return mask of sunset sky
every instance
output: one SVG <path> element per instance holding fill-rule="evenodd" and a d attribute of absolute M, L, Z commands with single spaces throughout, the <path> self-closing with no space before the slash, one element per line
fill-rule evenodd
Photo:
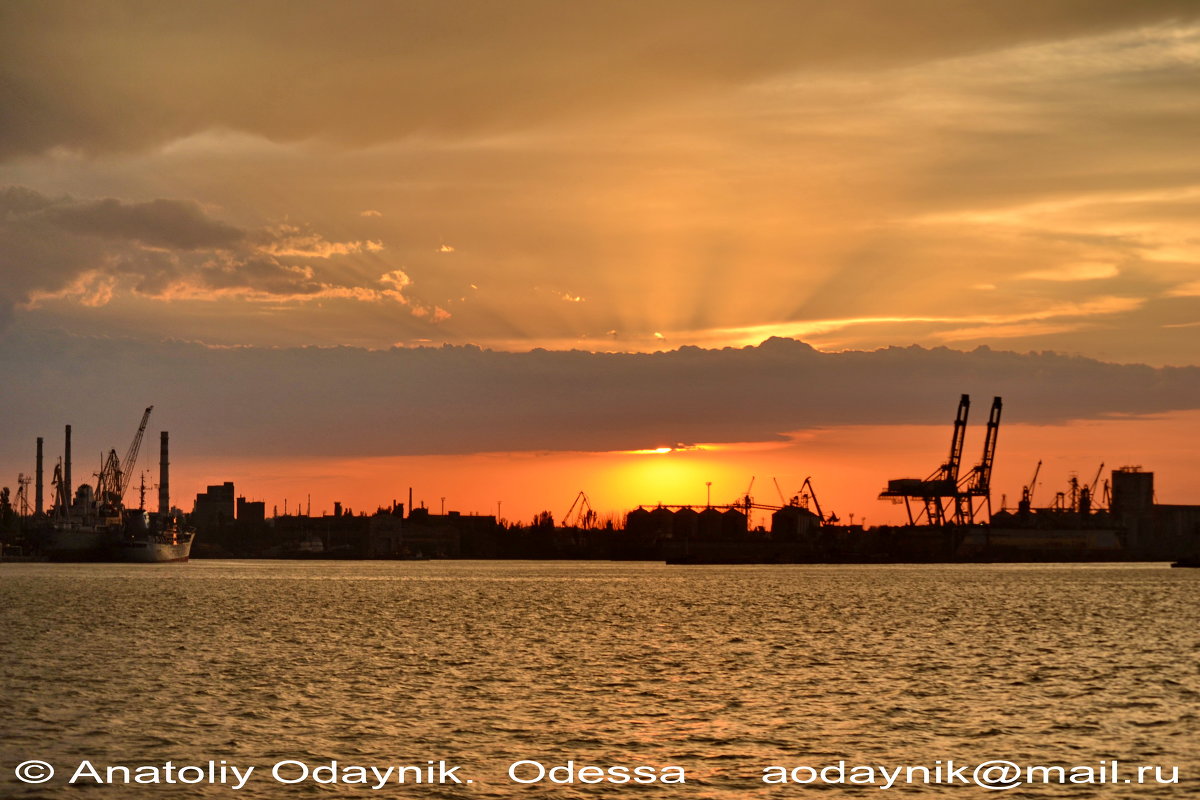
<path fill-rule="evenodd" d="M 0 7 L 0 368 L 4 369 L 0 485 L 33 471 L 33 437 L 46 436 L 48 463 L 59 456 L 63 423 L 75 425 L 77 460 L 127 446 L 144 406 L 156 404 L 150 432 L 172 431 L 175 502 L 186 509 L 205 483 L 234 479 L 241 493 L 280 508 L 311 496 L 314 513 L 338 499 L 361 511 L 414 493 L 428 505 L 527 519 L 545 507 L 560 516 L 581 488 L 602 513 L 654 502 L 680 503 L 729 502 L 748 487 L 769 504 L 811 475 L 825 505 L 882 523 L 897 511 L 874 497 L 890 477 L 925 477 L 944 459 L 959 393 L 974 399 L 966 455 L 974 463 L 992 395 L 1006 399 L 994 493 L 1014 498 L 1042 458 L 1045 501 L 1075 472 L 1090 481 L 1101 462 L 1156 470 L 1160 501 L 1200 503 L 1200 146 L 1200 7 L 1192 0 L 902 0 L 560 3 L 518 2 L 3 3 Z"/>

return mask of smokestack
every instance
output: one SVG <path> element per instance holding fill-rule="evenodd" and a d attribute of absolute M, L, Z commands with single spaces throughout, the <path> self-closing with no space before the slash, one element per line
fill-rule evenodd
<path fill-rule="evenodd" d="M 169 471 L 168 448 L 168 432 L 162 431 L 160 435 L 160 465 L 159 488 L 159 514 L 164 517 L 168 515 L 170 510 L 169 495 Z"/>
<path fill-rule="evenodd" d="M 37 437 L 36 442 L 36 482 L 35 505 L 35 513 L 39 516 L 43 514 L 44 506 L 43 458 L 43 437 Z"/>
<path fill-rule="evenodd" d="M 73 490 L 71 474 L 71 425 L 66 425 L 65 430 L 65 451 L 64 460 L 63 489 L 65 501 L 69 507 L 72 501 L 73 494 Z"/>

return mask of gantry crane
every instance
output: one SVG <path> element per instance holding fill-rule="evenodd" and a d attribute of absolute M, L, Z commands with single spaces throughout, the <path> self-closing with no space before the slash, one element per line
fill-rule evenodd
<path fill-rule="evenodd" d="M 930 525 L 947 525 L 947 505 L 955 509 L 955 522 L 961 523 L 959 496 L 959 474 L 970 402 L 969 395 L 963 394 L 960 399 L 955 418 L 949 455 L 947 461 L 925 479 L 903 478 L 890 480 L 886 489 L 880 493 L 879 498 L 892 498 L 905 503 L 910 524 L 917 524 L 923 519 Z M 911 500 L 920 500 L 923 508 L 914 517 Z"/>
<path fill-rule="evenodd" d="M 970 402 L 969 395 L 963 394 L 960 400 L 954 423 L 950 451 L 946 462 L 924 480 L 911 478 L 892 479 L 879 497 L 905 502 L 910 524 L 919 524 L 922 520 L 931 525 L 972 525 L 984 506 L 991 516 L 990 485 L 1002 408 L 1001 397 L 994 397 L 990 411 L 982 455 L 979 463 L 960 479 L 959 474 Z M 921 500 L 922 508 L 914 515 L 912 505 L 913 500 Z"/>

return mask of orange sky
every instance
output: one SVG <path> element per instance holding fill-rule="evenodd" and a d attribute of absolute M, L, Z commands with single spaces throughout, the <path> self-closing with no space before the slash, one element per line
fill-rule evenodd
<path fill-rule="evenodd" d="M 222 461 L 216 465 L 189 463 L 176 469 L 177 501 L 190 508 L 189 497 L 209 483 L 234 479 L 238 493 L 284 510 L 285 499 L 293 513 L 311 497 L 312 513 L 330 512 L 335 499 L 353 510 L 369 512 L 394 500 L 405 504 L 411 486 L 415 503 L 439 512 L 443 507 L 464 513 L 495 514 L 499 500 L 501 517 L 524 522 L 546 509 L 560 521 L 581 489 L 599 514 L 620 516 L 640 504 L 704 504 L 709 480 L 714 504 L 728 503 L 742 496 L 754 477 L 752 495 L 760 504 L 780 504 L 776 479 L 786 498 L 797 494 L 805 477 L 811 477 L 824 512 L 877 524 L 904 521 L 904 508 L 875 497 L 890 477 L 926 477 L 947 457 L 951 424 L 941 426 L 857 426 L 798 432 L 785 444 L 720 445 L 661 454 L 620 452 L 501 453 L 480 455 L 266 461 Z M 1200 435 L 1200 412 L 1182 412 L 1154 418 L 1090 421 L 1058 426 L 1001 425 L 993 484 L 996 509 L 1005 495 L 1014 504 L 1042 459 L 1035 501 L 1050 505 L 1057 491 L 1067 491 L 1071 474 L 1088 484 L 1104 462 L 1103 481 L 1112 469 L 1136 465 L 1155 472 L 1158 502 L 1200 504 L 1194 451 L 1179 442 Z M 969 429 L 963 466 L 976 464 L 982 444 L 981 424 Z M 767 524 L 767 512 L 756 512 L 756 524 Z"/>

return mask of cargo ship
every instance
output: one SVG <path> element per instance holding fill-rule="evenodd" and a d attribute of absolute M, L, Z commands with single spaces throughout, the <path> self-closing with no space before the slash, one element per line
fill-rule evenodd
<path fill-rule="evenodd" d="M 136 434 L 124 459 L 119 458 L 115 450 L 110 450 L 100 469 L 95 486 L 83 483 L 71 496 L 71 427 L 67 425 L 64 460 L 54 470 L 55 500 L 41 550 L 50 560 L 79 562 L 96 561 L 142 563 L 184 562 L 189 558 L 196 531 L 183 523 L 182 513 L 169 507 L 168 432 L 161 433 L 159 511 L 155 515 L 145 510 L 145 481 L 142 477 L 137 509 L 125 508 L 124 499 L 153 405 L 145 410 Z"/>
<path fill-rule="evenodd" d="M 108 559 L 110 546 L 122 536 L 125 530 L 124 514 L 122 507 L 97 501 L 98 491 L 88 484 L 80 485 L 70 503 L 65 502 L 67 484 L 63 475 L 63 465 L 58 465 L 55 469 L 53 481 L 56 488 L 56 498 L 42 550 L 52 561 L 100 561 Z M 102 482 L 107 478 L 103 468 L 100 473 Z"/>

